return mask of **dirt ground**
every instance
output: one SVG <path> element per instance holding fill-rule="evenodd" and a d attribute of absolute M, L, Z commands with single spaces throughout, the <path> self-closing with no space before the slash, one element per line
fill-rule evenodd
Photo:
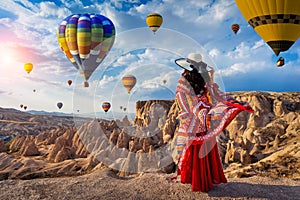
<path fill-rule="evenodd" d="M 293 180 L 285 178 L 277 179 L 256 176 L 248 178 L 230 178 L 226 184 L 215 185 L 213 189 L 207 193 L 197 192 L 192 192 L 190 184 L 182 184 L 177 181 L 168 182 L 167 178 L 173 176 L 172 174 L 154 173 L 145 173 L 138 176 L 123 177 L 119 177 L 112 171 L 108 169 L 98 169 L 89 174 L 80 176 L 53 178 L 49 178 L 25 180 L 5 180 L 0 182 L 0 200 L 22 199 L 26 200 L 49 199 L 54 199 L 58 200 L 63 199 L 80 199 L 84 200 L 101 199 L 115 199 L 144 199 L 142 200 L 151 199 L 214 199 L 270 199 L 275 200 L 300 199 L 300 180 Z"/>

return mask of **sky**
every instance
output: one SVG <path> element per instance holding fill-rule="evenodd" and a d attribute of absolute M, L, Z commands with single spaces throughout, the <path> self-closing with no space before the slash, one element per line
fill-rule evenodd
<path fill-rule="evenodd" d="M 201 53 L 204 61 L 216 68 L 216 81 L 224 91 L 273 91 L 277 92 L 290 91 L 300 91 L 299 79 L 300 75 L 300 43 L 298 39 L 288 51 L 279 54 L 285 59 L 285 64 L 282 68 L 276 67 L 277 57 L 270 48 L 251 27 L 243 17 L 236 5 L 234 0 L 151 0 L 103 1 L 89 0 L 58 0 L 54 1 L 28 0 L 1 0 L 0 5 L 0 44 L 1 48 L 0 59 L 0 107 L 19 109 L 25 111 L 19 105 L 26 105 L 28 110 L 42 110 L 50 112 L 60 112 L 80 114 L 87 113 L 104 113 L 101 107 L 103 101 L 110 101 L 112 106 L 106 116 L 110 117 L 121 113 L 135 113 L 135 102 L 139 100 L 160 99 L 174 99 L 177 82 L 183 70 L 174 63 L 175 59 L 185 57 L 192 52 Z M 59 25 L 66 16 L 79 13 L 98 13 L 107 17 L 113 22 L 116 29 L 116 36 L 114 45 L 106 57 L 90 77 L 88 88 L 83 87 L 84 80 L 76 69 L 62 52 L 57 41 L 56 32 Z M 155 34 L 148 28 L 145 20 L 147 15 L 155 12 L 161 14 L 163 18 L 163 24 Z M 129 73 L 135 75 L 137 82 L 129 95 L 121 83 L 122 76 Z M 34 68 L 30 74 L 25 73 L 23 66 L 28 62 L 32 63 Z M 236 35 L 232 32 L 231 25 L 235 23 L 240 24 L 240 30 Z M 63 106 L 60 110 L 57 106 L 57 102 L 62 102 Z M 74 81 L 70 87 L 67 83 L 68 79 Z"/>

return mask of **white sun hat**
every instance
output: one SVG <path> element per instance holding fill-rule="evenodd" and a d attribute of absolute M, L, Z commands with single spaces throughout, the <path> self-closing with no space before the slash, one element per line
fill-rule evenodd
<path fill-rule="evenodd" d="M 202 55 L 198 53 L 191 53 L 189 54 L 188 54 L 187 58 L 180 58 L 175 60 L 175 63 L 182 68 L 188 70 L 188 71 L 192 71 L 194 69 L 198 71 L 198 73 L 206 73 L 211 70 L 206 63 L 202 61 Z"/>

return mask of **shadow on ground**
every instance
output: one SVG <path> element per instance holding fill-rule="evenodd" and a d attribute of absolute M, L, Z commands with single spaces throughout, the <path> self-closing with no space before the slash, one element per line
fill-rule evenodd
<path fill-rule="evenodd" d="M 300 199 L 300 186 L 295 186 L 275 185 L 253 184 L 246 183 L 240 182 L 228 182 L 228 183 L 214 186 L 214 189 L 208 192 L 208 196 L 212 197 L 233 198 L 253 198 L 276 199 L 280 200 L 287 199 Z"/>

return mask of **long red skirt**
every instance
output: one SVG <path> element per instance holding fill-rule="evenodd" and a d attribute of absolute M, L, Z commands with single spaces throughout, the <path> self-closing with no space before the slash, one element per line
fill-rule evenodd
<path fill-rule="evenodd" d="M 207 142 L 204 144 L 194 144 L 190 145 L 185 154 L 181 159 L 183 159 L 181 168 L 178 172 L 179 175 L 181 175 L 181 183 L 188 183 L 192 185 L 192 190 L 195 191 L 207 192 L 212 188 L 214 184 L 226 183 L 227 180 L 224 174 L 220 158 L 218 151 L 218 147 L 216 141 Z"/>

